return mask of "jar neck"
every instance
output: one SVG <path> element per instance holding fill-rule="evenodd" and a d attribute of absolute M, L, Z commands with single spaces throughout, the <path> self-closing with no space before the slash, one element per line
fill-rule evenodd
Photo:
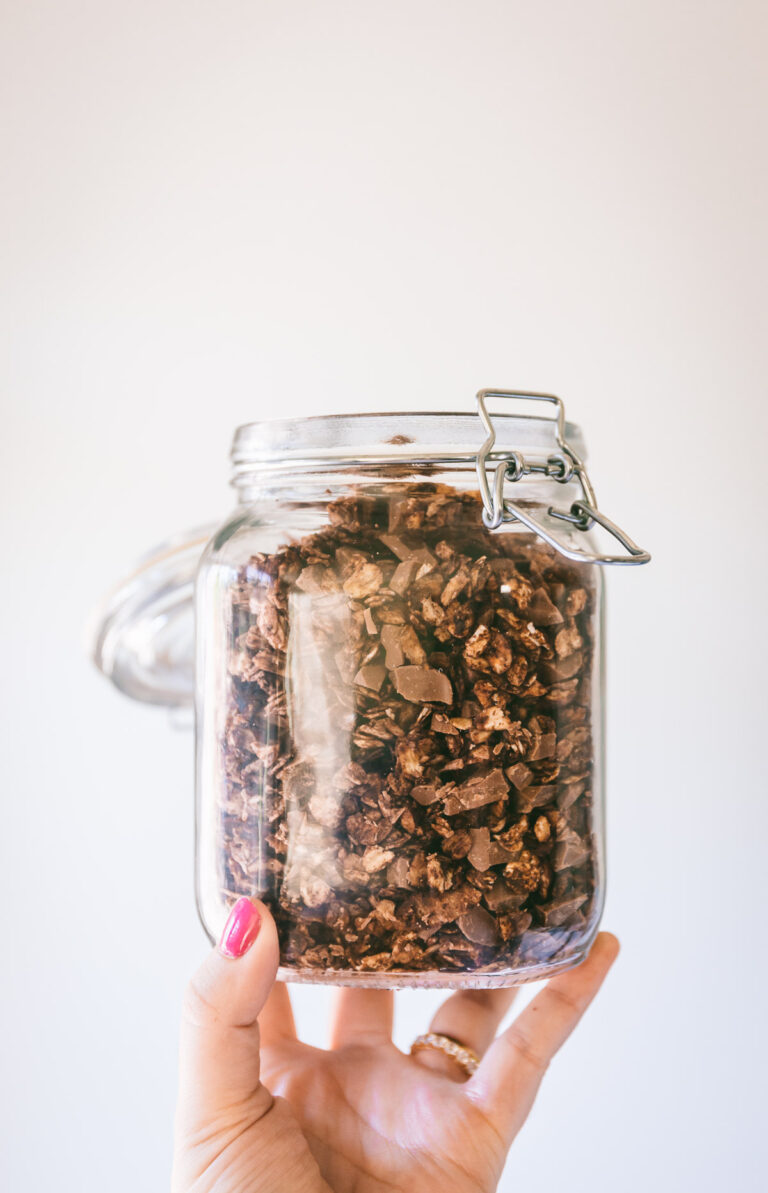
<path fill-rule="evenodd" d="M 408 465 L 391 463 L 374 465 L 352 462 L 348 465 L 314 471 L 288 472 L 272 472 L 257 468 L 241 470 L 232 480 L 239 508 L 245 508 L 264 501 L 295 501 L 303 503 L 326 497 L 330 489 L 337 493 L 357 491 L 363 488 L 384 490 L 398 487 L 420 485 L 449 486 L 464 491 L 480 491 L 476 468 L 468 463 L 459 466 L 456 462 L 440 466 L 412 461 Z M 570 504 L 580 493 L 579 484 L 572 478 L 565 482 L 541 472 L 508 482 L 508 492 L 517 502 L 542 506 Z"/>
<path fill-rule="evenodd" d="M 477 414 L 405 412 L 401 413 L 325 416 L 247 424 L 236 431 L 231 452 L 233 485 L 247 504 L 250 494 L 265 487 L 316 484 L 319 476 L 338 478 L 335 483 L 349 483 L 352 476 L 363 485 L 376 480 L 416 479 L 433 480 L 474 472 L 487 435 Z M 494 450 L 488 454 L 488 468 L 501 459 L 523 458 L 544 474 L 551 456 L 559 450 L 561 429 L 579 457 L 584 458 L 584 444 L 578 426 L 538 416 L 501 414 L 494 418 Z M 540 476 L 525 479 L 535 482 Z"/>

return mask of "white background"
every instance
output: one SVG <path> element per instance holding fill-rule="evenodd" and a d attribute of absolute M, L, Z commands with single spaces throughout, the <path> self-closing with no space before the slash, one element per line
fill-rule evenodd
<path fill-rule="evenodd" d="M 622 936 L 624 951 L 599 1001 L 555 1063 L 501 1182 L 503 1190 L 658 1191 L 761 1189 L 765 1162 L 766 684 L 766 404 L 767 8 L 759 2 L 600 2 L 212 0 L 6 0 L 2 4 L 2 356 L 2 725 L 3 1103 L 0 1184 L 7 1190 L 131 1193 L 167 1188 L 179 994 L 206 947 L 193 910 L 191 740 L 158 712 L 122 699 L 87 664 L 81 637 L 88 610 L 139 554 L 169 533 L 227 513 L 227 447 L 235 424 L 262 417 L 364 409 L 468 409 L 483 384 L 557 391 L 586 432 L 600 504 L 655 553 L 651 567 L 609 575 L 609 899 L 604 923 Z M 398 1038 L 405 1045 L 424 1024 L 435 997 L 413 992 L 399 998 Z M 304 988 L 296 998 L 306 1036 L 321 1040 L 327 996 Z"/>

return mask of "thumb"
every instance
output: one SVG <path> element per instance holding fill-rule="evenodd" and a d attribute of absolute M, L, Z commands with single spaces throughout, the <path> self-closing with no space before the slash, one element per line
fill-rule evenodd
<path fill-rule="evenodd" d="M 189 1128 L 214 1121 L 231 1109 L 241 1110 L 246 1101 L 253 1107 L 252 1099 L 259 1091 L 259 1030 L 257 1020 L 275 981 L 279 958 L 277 934 L 273 918 L 263 903 L 242 897 L 232 908 L 217 949 L 212 951 L 187 986 L 182 1019 L 180 1053 L 179 1121 Z M 271 1098 L 264 1089 L 264 1113 L 271 1105 Z"/>

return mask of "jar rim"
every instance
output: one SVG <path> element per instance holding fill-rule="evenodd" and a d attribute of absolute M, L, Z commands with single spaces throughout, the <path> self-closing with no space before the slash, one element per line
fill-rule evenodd
<path fill-rule="evenodd" d="M 241 425 L 235 432 L 230 455 L 234 472 L 234 483 L 249 471 L 311 471 L 319 468 L 348 467 L 355 464 L 371 466 L 399 463 L 425 463 L 474 467 L 477 453 L 487 435 L 476 414 L 444 411 L 398 411 L 324 415 L 257 421 Z M 505 413 L 493 415 L 497 435 L 494 452 L 528 449 L 551 450 L 557 446 L 555 419 L 527 414 Z M 567 422 L 565 426 L 566 439 L 582 460 L 585 456 L 583 436 L 579 425 Z"/>

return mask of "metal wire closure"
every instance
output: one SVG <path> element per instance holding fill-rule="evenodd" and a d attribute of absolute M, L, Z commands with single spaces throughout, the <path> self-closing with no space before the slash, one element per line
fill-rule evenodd
<path fill-rule="evenodd" d="M 482 520 L 488 529 L 497 530 L 506 522 L 519 521 L 566 557 L 575 561 L 622 565 L 647 563 L 652 556 L 635 544 L 627 534 L 598 510 L 595 494 L 583 463 L 565 440 L 565 413 L 562 401 L 554 395 L 530 392 L 484 389 L 477 393 L 478 413 L 488 436 L 477 453 L 476 468 L 484 507 Z M 549 507 L 548 512 L 551 518 L 562 520 L 582 531 L 588 531 L 595 522 L 609 532 L 622 546 L 626 553 L 618 555 L 600 554 L 572 547 L 562 540 L 527 510 L 504 496 L 505 481 L 515 482 L 535 473 L 564 484 L 576 479 L 581 487 L 582 499 L 573 501 L 568 510 Z M 525 458 L 519 451 L 501 453 L 492 451 L 496 438 L 496 432 L 487 408 L 487 400 L 497 398 L 545 402 L 555 406 L 556 413 L 553 422 L 557 449 L 544 459 Z"/>

